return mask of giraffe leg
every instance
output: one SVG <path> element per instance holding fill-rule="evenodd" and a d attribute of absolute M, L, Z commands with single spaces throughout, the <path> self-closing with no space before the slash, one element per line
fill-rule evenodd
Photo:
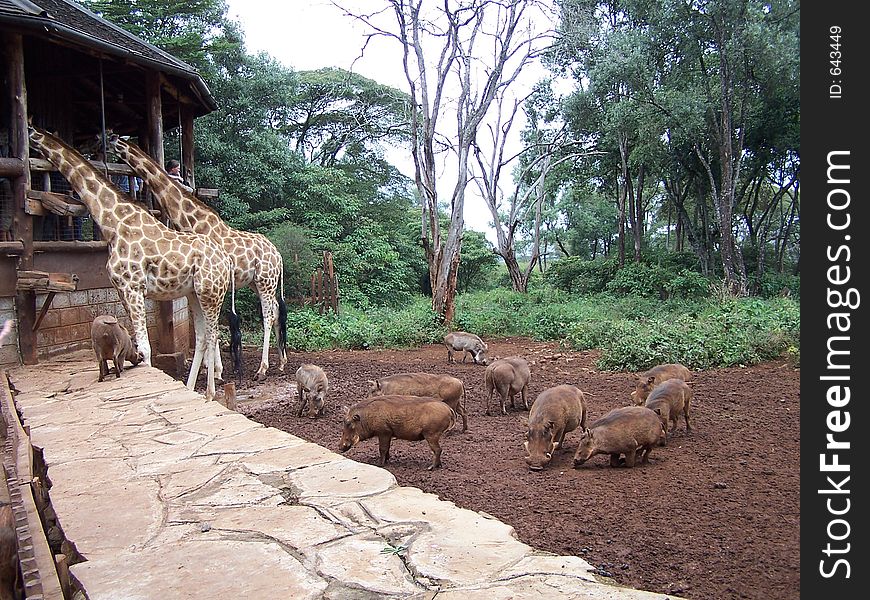
<path fill-rule="evenodd" d="M 214 376 L 216 380 L 223 381 L 222 372 L 223 374 L 223 368 L 221 355 L 220 348 L 220 341 L 219 336 L 215 334 L 214 346 L 213 350 L 214 360 Z"/>
<path fill-rule="evenodd" d="M 132 328 L 132 334 L 138 349 L 142 354 L 143 358 L 142 362 L 151 367 L 151 361 L 152 351 L 148 335 L 147 327 L 144 295 L 130 290 L 116 287 L 122 303 L 127 313 L 131 320 Z"/>
<path fill-rule="evenodd" d="M 195 343 L 195 350 L 186 385 L 189 389 L 194 390 L 196 381 L 204 356 L 207 352 L 206 343 L 206 322 L 202 307 L 197 297 L 193 295 L 188 297 L 189 306 L 193 314 L 194 319 Z M 207 362 L 207 367 L 211 367 L 212 374 L 214 366 L 213 362 L 210 366 Z"/>
<path fill-rule="evenodd" d="M 262 381 L 266 379 L 269 362 L 269 354 L 270 336 L 273 326 L 276 321 L 277 307 L 277 301 L 272 297 L 258 288 L 257 291 L 260 296 L 263 319 L 264 336 L 263 343 L 261 363 L 259 368 L 254 377 L 254 381 Z"/>
<path fill-rule="evenodd" d="M 215 355 L 219 353 L 217 335 L 217 322 L 213 319 L 207 319 L 206 330 L 206 342 L 205 340 L 206 354 L 205 359 L 207 367 L 207 387 L 205 396 L 207 400 L 214 400 L 216 393 L 215 375 L 216 367 Z"/>
<path fill-rule="evenodd" d="M 216 396 L 216 368 L 221 364 L 219 354 L 218 324 L 220 316 L 220 311 L 223 299 L 223 294 L 216 299 L 206 300 L 205 304 L 202 308 L 205 333 L 205 342 L 206 354 L 205 358 L 207 367 L 207 381 L 206 400 L 214 400 Z"/>

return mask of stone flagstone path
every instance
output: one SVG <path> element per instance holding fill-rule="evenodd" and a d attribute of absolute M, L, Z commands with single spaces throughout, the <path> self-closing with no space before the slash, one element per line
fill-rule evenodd
<path fill-rule="evenodd" d="M 516 540 L 512 527 L 483 514 L 460 508 L 416 488 L 401 487 L 387 470 L 357 462 L 279 430 L 263 426 L 193 392 L 155 368 L 138 366 L 98 384 L 94 355 L 83 351 L 36 366 L 9 369 L 17 406 L 35 447 L 42 449 L 51 486 L 50 499 L 63 533 L 85 560 L 70 567 L 71 576 L 90 600 L 110 600 L 219 598 L 356 600 L 387 598 L 456 600 L 559 599 L 655 600 L 674 597 L 615 586 L 592 575 L 592 567 L 580 557 L 546 554 Z"/>

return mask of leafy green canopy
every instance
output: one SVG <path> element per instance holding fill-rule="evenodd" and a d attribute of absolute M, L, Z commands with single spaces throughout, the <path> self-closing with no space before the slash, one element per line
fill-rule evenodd
<path fill-rule="evenodd" d="M 306 291 L 312 265 L 318 265 L 324 250 L 333 252 L 343 301 L 362 306 L 402 304 L 423 290 L 425 264 L 418 242 L 418 218 L 410 183 L 385 158 L 385 145 L 403 143 L 407 132 L 408 97 L 403 92 L 334 67 L 311 72 L 294 72 L 266 54 L 249 55 L 240 26 L 227 18 L 227 5 L 221 0 L 164 1 L 148 0 L 84 0 L 86 5 L 101 15 L 197 68 L 216 100 L 219 109 L 197 120 L 195 130 L 197 185 L 221 190 L 214 207 L 232 227 L 268 234 L 286 257 L 285 290 L 298 295 Z M 167 157 L 177 153 L 177 130 L 166 135 Z"/>

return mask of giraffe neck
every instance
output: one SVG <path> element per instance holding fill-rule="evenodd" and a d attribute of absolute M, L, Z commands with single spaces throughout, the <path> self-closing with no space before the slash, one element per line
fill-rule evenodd
<path fill-rule="evenodd" d="M 33 128 L 30 136 L 31 142 L 60 172 L 67 180 L 78 195 L 105 236 L 114 237 L 119 220 L 117 209 L 121 203 L 127 204 L 118 190 L 77 151 L 61 140 Z"/>
<path fill-rule="evenodd" d="M 134 144 L 120 140 L 115 143 L 115 150 L 147 184 L 170 219 L 179 229 L 206 235 L 213 235 L 221 233 L 225 227 L 223 221 L 208 207 L 197 199 L 194 194 L 185 190 L 168 176 L 154 159 Z"/>

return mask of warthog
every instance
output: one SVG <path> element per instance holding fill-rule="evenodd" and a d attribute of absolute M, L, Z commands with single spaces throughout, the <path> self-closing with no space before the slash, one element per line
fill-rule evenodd
<path fill-rule="evenodd" d="M 119 378 L 124 369 L 125 360 L 130 362 L 135 366 L 144 359 L 131 339 L 130 335 L 114 316 L 102 315 L 94 319 L 91 326 L 91 336 L 93 347 L 98 363 L 100 373 L 97 381 L 102 382 L 109 371 L 107 360 L 112 359 L 115 369 L 116 377 Z"/>
<path fill-rule="evenodd" d="M 460 331 L 456 331 L 447 334 L 442 341 L 448 349 L 448 362 L 454 362 L 453 355 L 454 351 L 463 351 L 463 357 L 462 362 L 464 363 L 468 354 L 471 353 L 475 364 L 488 364 L 485 355 L 488 349 L 487 345 L 481 338 L 474 334 Z"/>
<path fill-rule="evenodd" d="M 456 414 L 447 404 L 437 398 L 402 395 L 389 395 L 372 397 L 359 402 L 348 409 L 344 421 L 339 450 L 342 454 L 359 442 L 374 437 L 378 437 L 380 456 L 379 464 L 383 466 L 388 462 L 391 442 L 393 438 L 412 441 L 426 440 L 433 452 L 433 461 L 428 470 L 440 467 L 442 450 L 439 442 L 442 435 L 455 425 Z"/>
<path fill-rule="evenodd" d="M 541 470 L 551 461 L 553 451 L 561 447 L 564 451 L 564 441 L 566 433 L 586 426 L 586 410 L 583 391 L 572 385 L 559 385 L 543 391 L 534 401 L 530 410 L 524 446 L 529 455 L 525 460 L 531 470 Z"/>
<path fill-rule="evenodd" d="M 688 382 L 691 378 L 691 373 L 688 368 L 681 364 L 677 363 L 671 364 L 664 364 L 656 366 L 640 375 L 636 383 L 636 389 L 631 395 L 634 405 L 643 405 L 652 390 L 658 385 L 664 381 L 672 379 L 679 379 Z"/>
<path fill-rule="evenodd" d="M 325 396 L 328 391 L 328 378 L 321 367 L 311 364 L 303 364 L 296 370 L 296 375 L 298 398 L 296 410 L 296 417 L 302 417 L 307 404 L 308 416 L 312 418 L 322 415 L 324 410 Z"/>
<path fill-rule="evenodd" d="M 641 454 L 641 463 L 647 463 L 649 455 L 654 446 L 658 445 L 665 434 L 658 415 L 644 406 L 629 406 L 612 410 L 591 424 L 590 428 L 583 431 L 574 457 L 574 467 L 577 468 L 594 455 L 605 453 L 610 455 L 610 466 L 616 467 L 621 465 L 620 455 L 625 455 L 624 464 L 628 467 L 634 467 L 638 454 Z"/>
<path fill-rule="evenodd" d="M 678 418 L 682 415 L 685 420 L 687 434 L 691 432 L 689 417 L 690 403 L 694 394 L 689 386 L 682 379 L 671 379 L 663 382 L 654 388 L 646 400 L 645 406 L 658 414 L 666 434 L 665 434 L 662 445 L 667 445 L 667 430 L 668 422 L 672 421 L 671 434 L 675 431 Z"/>
<path fill-rule="evenodd" d="M 369 396 L 398 395 L 406 395 L 439 398 L 454 410 L 463 419 L 463 431 L 467 431 L 467 413 L 465 405 L 466 394 L 463 382 L 459 379 L 449 375 L 414 372 L 396 374 L 369 381 Z"/>
<path fill-rule="evenodd" d="M 493 392 L 497 391 L 501 399 L 501 412 L 507 415 L 506 404 L 508 398 L 513 409 L 515 396 L 519 392 L 524 405 L 528 411 L 527 389 L 530 377 L 530 370 L 528 362 L 521 357 L 515 356 L 496 360 L 487 366 L 484 377 L 485 391 L 487 395 L 486 414 L 490 414 L 490 404 Z"/>

